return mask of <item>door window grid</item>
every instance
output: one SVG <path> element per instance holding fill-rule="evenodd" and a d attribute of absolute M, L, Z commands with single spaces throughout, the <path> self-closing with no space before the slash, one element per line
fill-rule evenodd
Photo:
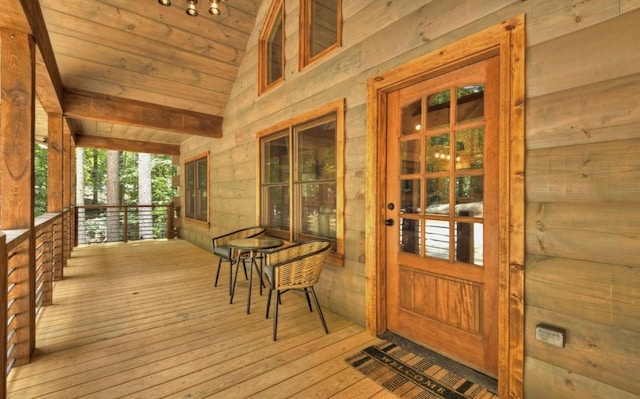
<path fill-rule="evenodd" d="M 401 113 L 400 160 L 400 196 L 401 200 L 400 219 L 400 249 L 404 252 L 425 256 L 483 266 L 483 204 L 484 116 L 483 85 L 477 84 L 450 88 L 422 98 L 403 107 Z M 450 212 L 450 203 L 454 203 L 454 212 Z"/>

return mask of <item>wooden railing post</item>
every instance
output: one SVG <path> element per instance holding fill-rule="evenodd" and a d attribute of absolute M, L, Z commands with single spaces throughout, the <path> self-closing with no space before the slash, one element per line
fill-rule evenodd
<path fill-rule="evenodd" d="M 173 239 L 174 237 L 174 209 L 173 204 L 169 204 L 167 208 L 167 228 L 166 226 L 167 231 L 166 236 L 167 234 L 167 239 Z"/>

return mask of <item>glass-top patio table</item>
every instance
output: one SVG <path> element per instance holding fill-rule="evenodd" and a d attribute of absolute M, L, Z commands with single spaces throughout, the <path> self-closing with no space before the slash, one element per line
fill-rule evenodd
<path fill-rule="evenodd" d="M 231 292 L 230 304 L 233 302 L 239 267 L 242 254 L 250 253 L 250 269 L 247 306 L 247 314 L 250 314 L 251 294 L 252 288 L 253 270 L 254 266 L 258 270 L 260 281 L 260 295 L 262 295 L 262 289 L 263 283 L 262 279 L 263 269 L 263 262 L 264 256 L 262 252 L 268 249 L 278 248 L 284 244 L 283 240 L 267 237 L 263 237 L 261 238 L 249 238 L 232 240 L 228 243 L 229 247 L 237 249 L 236 269 Z M 260 266 L 258 269 L 258 265 L 256 262 L 256 254 L 260 253 Z"/>

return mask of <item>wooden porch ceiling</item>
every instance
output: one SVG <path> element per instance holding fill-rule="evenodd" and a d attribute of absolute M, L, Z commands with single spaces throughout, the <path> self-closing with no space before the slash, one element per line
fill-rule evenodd
<path fill-rule="evenodd" d="M 226 0 L 221 3 L 222 16 L 213 16 L 208 13 L 208 1 L 199 1 L 199 17 L 191 17 L 185 14 L 185 1 L 175 0 L 172 7 L 164 7 L 154 0 L 141 1 L 121 0 L 3 0 L 0 16 L 0 27 L 33 34 L 37 44 L 36 82 L 39 104 L 36 108 L 36 138 L 38 142 L 46 142 L 47 112 L 63 112 L 80 146 L 120 149 L 124 147 L 145 150 L 144 142 L 156 152 L 174 153 L 180 144 L 193 135 L 220 137 L 223 115 L 252 31 L 261 0 Z"/>
<path fill-rule="evenodd" d="M 246 314 L 247 281 L 239 282 L 236 300 L 230 306 L 226 283 L 214 288 L 216 258 L 210 253 L 181 240 L 170 240 L 82 246 L 75 249 L 65 270 L 65 279 L 54 284 L 53 305 L 45 308 L 38 319 L 36 354 L 32 363 L 15 368 L 9 376 L 8 393 L 12 399 L 41 397 L 140 398 L 237 398 L 256 397 L 389 398 L 396 397 L 348 365 L 343 358 L 363 347 L 380 341 L 361 328 L 325 310 L 330 334 L 326 335 L 315 311 L 310 313 L 304 298 L 291 293 L 283 296 L 277 342 L 271 340 L 272 319 L 265 319 L 266 296 L 259 296 L 255 284 L 251 315 Z M 220 281 L 227 282 L 229 268 L 223 268 Z"/>

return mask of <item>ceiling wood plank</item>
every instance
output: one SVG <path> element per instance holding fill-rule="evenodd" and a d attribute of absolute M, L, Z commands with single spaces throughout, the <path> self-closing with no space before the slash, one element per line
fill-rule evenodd
<path fill-rule="evenodd" d="M 185 109 L 206 114 L 217 115 L 221 115 L 225 112 L 223 106 L 200 103 L 191 99 L 181 99 L 167 93 L 159 94 L 120 85 L 114 82 L 100 81 L 80 76 L 65 76 L 65 86 L 69 91 L 80 92 L 77 88 L 81 87 L 86 89 L 84 91 L 95 93 L 100 93 L 105 96 L 129 99 L 134 99 L 141 102 L 157 104 L 172 108 Z"/>
<path fill-rule="evenodd" d="M 164 130 L 213 138 L 222 137 L 221 127 L 222 123 L 222 117 L 161 106 L 132 100 L 79 93 L 66 92 L 64 97 L 63 106 L 65 116 L 80 119 L 89 119 L 121 124 L 153 128 Z"/>
<path fill-rule="evenodd" d="M 180 155 L 180 145 L 174 145 L 150 142 L 146 141 L 140 141 L 98 136 L 89 136 L 81 134 L 76 134 L 75 138 L 77 147 L 92 148 L 111 150 L 144 153 L 162 154 L 171 155 Z"/>
<path fill-rule="evenodd" d="M 159 96 L 163 96 L 163 88 L 168 84 L 166 80 L 127 69 L 119 69 L 97 62 L 84 60 L 80 60 L 59 54 L 58 58 L 61 67 L 65 68 L 66 76 L 90 78 L 98 81 L 117 82 L 124 86 L 144 91 L 155 94 Z M 171 94 L 180 98 L 188 98 L 194 101 L 220 107 L 224 106 L 228 100 L 228 92 L 225 93 L 197 85 L 190 85 L 175 81 L 170 83 L 173 88 Z M 73 91 L 73 88 L 65 86 L 68 90 Z M 89 88 L 85 88 L 85 91 L 93 91 Z M 152 103 L 159 103 L 156 101 L 149 101 Z"/>

